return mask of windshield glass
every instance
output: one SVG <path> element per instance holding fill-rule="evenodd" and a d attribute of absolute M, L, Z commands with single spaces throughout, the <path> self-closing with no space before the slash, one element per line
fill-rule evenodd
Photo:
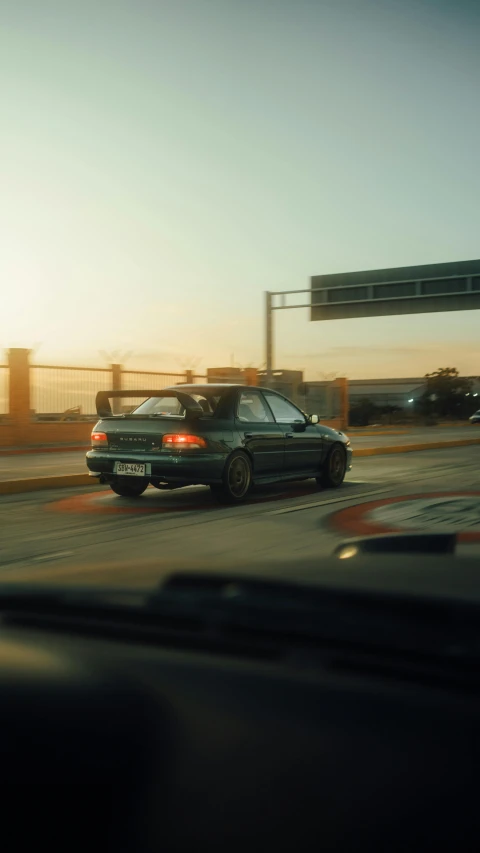
<path fill-rule="evenodd" d="M 461 811 L 448 846 L 443 825 L 453 814 L 441 772 L 477 816 L 477 682 L 480 666 L 480 0 L 5 0 L 0 4 L 0 696 L 3 790 L 2 837 L 16 839 L 13 849 L 35 851 L 17 840 L 25 825 L 54 853 L 56 837 L 66 853 L 88 824 L 110 816 L 116 832 L 84 831 L 82 853 L 237 852 L 254 843 L 299 853 L 317 845 L 334 853 L 463 850 L 468 833 Z M 433 716 L 448 695 L 442 722 Z M 465 714 L 465 726 L 454 722 L 455 708 Z M 459 746 L 469 757 L 462 774 Z M 37 698 L 28 681 L 45 688 Z"/>
<path fill-rule="evenodd" d="M 163 0 L 82 1 L 16 0 L 0 18 L 2 178 L 0 200 L 0 579 L 76 580 L 157 585 L 178 564 L 258 573 L 264 564 L 278 578 L 280 561 L 289 559 L 294 576 L 303 557 L 321 561 L 346 539 L 392 533 L 456 531 L 462 551 L 480 550 L 480 351 L 478 340 L 480 293 L 477 122 L 480 130 L 480 2 L 417 0 Z"/>
<path fill-rule="evenodd" d="M 169 396 L 164 397 L 151 397 L 133 410 L 132 414 L 143 415 L 155 415 L 161 417 L 174 417 L 185 418 L 185 408 L 177 398 Z M 203 409 L 204 414 L 213 414 L 218 403 L 219 395 L 209 395 L 208 397 L 203 394 L 193 393 L 189 393 L 189 397 Z"/>

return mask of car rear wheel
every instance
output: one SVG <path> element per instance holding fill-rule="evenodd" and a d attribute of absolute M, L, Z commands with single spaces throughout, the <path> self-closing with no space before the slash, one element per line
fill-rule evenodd
<path fill-rule="evenodd" d="M 327 488 L 337 488 L 343 483 L 345 476 L 347 463 L 345 451 L 341 445 L 335 444 L 331 450 L 325 462 L 320 476 L 316 478 L 318 484 Z"/>
<path fill-rule="evenodd" d="M 226 503 L 238 503 L 245 499 L 252 485 L 252 470 L 250 461 L 247 455 L 241 451 L 237 451 L 232 454 L 227 461 L 224 471 L 222 484 L 212 484 L 210 488 L 213 494 L 219 502 Z"/>
<path fill-rule="evenodd" d="M 109 483 L 111 489 L 118 495 L 122 497 L 139 497 L 145 491 L 149 484 L 149 480 L 143 478 L 135 479 L 117 478 L 117 479 Z"/>

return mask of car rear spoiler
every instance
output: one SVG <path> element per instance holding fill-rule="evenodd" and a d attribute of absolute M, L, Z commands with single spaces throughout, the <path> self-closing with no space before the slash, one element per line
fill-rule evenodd
<path fill-rule="evenodd" d="M 98 417 L 110 417 L 114 415 L 110 403 L 110 399 L 136 397 L 144 400 L 153 397 L 167 397 L 176 398 L 185 409 L 186 413 L 189 417 L 201 417 L 204 413 L 202 407 L 189 395 L 183 392 L 175 390 L 127 390 L 99 391 L 96 396 L 96 406 Z"/>

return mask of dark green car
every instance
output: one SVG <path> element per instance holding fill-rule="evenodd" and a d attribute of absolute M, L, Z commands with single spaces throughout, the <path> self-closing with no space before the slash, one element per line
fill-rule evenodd
<path fill-rule="evenodd" d="M 339 487 L 351 466 L 352 454 L 349 440 L 343 433 L 320 424 L 317 415 L 307 415 L 286 398 L 272 390 L 239 385 L 210 384 L 174 386 L 160 391 L 130 391 L 98 392 L 97 409 L 100 419 L 92 432 L 92 447 L 86 459 L 90 474 L 110 486 L 115 493 L 124 497 L 139 497 L 150 483 L 161 490 L 196 484 L 207 484 L 219 500 L 234 503 L 243 501 L 253 484 L 313 478 L 323 487 Z M 141 397 L 144 401 L 129 413 L 115 414 L 110 405 L 110 398 Z"/>

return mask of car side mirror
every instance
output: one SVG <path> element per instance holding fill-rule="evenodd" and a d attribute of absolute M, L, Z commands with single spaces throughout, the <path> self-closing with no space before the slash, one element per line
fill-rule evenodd
<path fill-rule="evenodd" d="M 311 414 L 309 417 L 309 422 L 312 424 L 318 424 L 319 422 L 319 416 L 316 414 Z"/>

